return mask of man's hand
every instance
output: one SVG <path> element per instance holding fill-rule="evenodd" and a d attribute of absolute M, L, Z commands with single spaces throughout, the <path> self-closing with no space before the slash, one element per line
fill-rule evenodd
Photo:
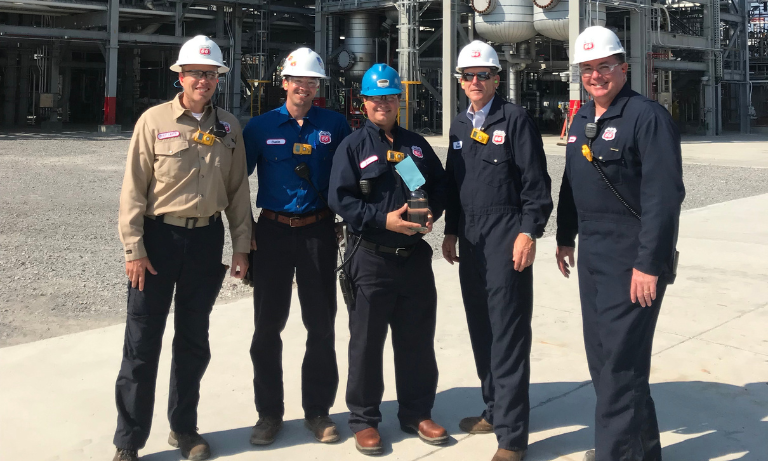
<path fill-rule="evenodd" d="M 231 270 L 230 275 L 235 278 L 239 279 L 243 279 L 249 266 L 248 253 L 233 253 L 232 260 Z"/>
<path fill-rule="evenodd" d="M 561 246 L 557 246 L 556 251 L 556 259 L 558 268 L 565 278 L 569 278 L 570 272 L 570 267 L 575 267 L 574 258 L 574 247 Z M 568 262 L 566 262 L 566 257 L 568 258 Z"/>
<path fill-rule="evenodd" d="M 138 259 L 126 262 L 126 266 L 125 273 L 131 282 L 132 289 L 138 287 L 139 291 L 143 291 L 146 276 L 144 271 L 147 270 L 153 275 L 158 275 L 147 257 L 143 257 Z"/>
<path fill-rule="evenodd" d="M 633 268 L 633 273 L 631 281 L 630 296 L 632 303 L 639 302 L 642 307 L 650 307 L 652 304 L 652 300 L 656 300 L 656 291 L 658 276 L 654 276 L 644 273 Z"/>
<path fill-rule="evenodd" d="M 520 232 L 514 243 L 512 259 L 514 263 L 514 270 L 521 272 L 527 267 L 532 265 L 535 259 L 536 247 L 536 242 L 532 239 Z"/>
<path fill-rule="evenodd" d="M 433 216 L 431 210 L 432 209 L 428 209 L 426 226 L 427 230 L 423 231 L 420 233 L 427 234 L 433 231 Z"/>
<path fill-rule="evenodd" d="M 442 243 L 442 253 L 444 258 L 452 265 L 456 262 L 460 261 L 457 251 L 456 247 L 457 243 L 457 236 L 450 234 L 445 234 L 444 239 Z"/>
<path fill-rule="evenodd" d="M 402 214 L 406 212 L 407 208 L 407 204 L 405 204 L 399 209 L 388 213 L 386 219 L 386 229 L 395 232 L 407 235 L 413 235 L 418 232 L 414 229 L 422 227 L 420 224 L 406 221 L 402 219 Z"/>

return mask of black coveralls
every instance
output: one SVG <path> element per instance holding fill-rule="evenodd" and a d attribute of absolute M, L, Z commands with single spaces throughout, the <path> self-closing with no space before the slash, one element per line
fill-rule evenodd
<path fill-rule="evenodd" d="M 590 371 L 597 397 L 595 417 L 595 447 L 597 461 L 661 461 L 661 449 L 654 403 L 650 395 L 649 378 L 653 334 L 666 287 L 673 279 L 671 268 L 676 244 L 681 204 L 685 195 L 682 177 L 680 135 L 668 112 L 661 106 L 633 91 L 626 83 L 598 122 L 599 132 L 592 146 L 593 153 L 608 179 L 632 208 L 643 217 L 639 222 L 610 190 L 594 167 L 582 154 L 582 146 L 588 143 L 583 127 L 596 119 L 594 102 L 588 103 L 578 112 L 571 125 L 566 153 L 566 167 L 560 192 L 557 219 L 557 245 L 574 247 L 577 233 L 579 238 L 578 272 L 585 344 Z M 656 299 L 650 308 L 631 303 L 630 288 L 633 268 L 647 274 L 659 276 Z"/>
<path fill-rule="evenodd" d="M 522 231 L 541 237 L 553 206 L 551 199 L 551 182 L 546 170 L 546 159 L 540 134 L 533 121 L 523 108 L 505 101 L 496 94 L 482 129 L 491 137 L 485 145 L 470 138 L 472 123 L 465 114 L 459 114 L 451 124 L 447 168 L 449 180 L 449 199 L 446 209 L 446 234 L 459 235 L 459 274 L 471 341 L 484 401 L 487 406 L 482 416 L 494 426 L 500 449 L 525 450 L 528 443 L 529 409 L 528 391 L 530 374 L 531 322 L 533 303 L 532 266 L 520 272 L 515 271 L 512 256 L 514 241 Z"/>
<path fill-rule="evenodd" d="M 364 238 L 363 243 L 380 245 L 377 249 L 367 248 L 361 244 L 348 265 L 349 273 L 355 285 L 356 303 L 349 313 L 350 340 L 348 381 L 346 399 L 350 412 L 349 425 L 354 433 L 377 425 L 382 420 L 379 408 L 384 390 L 382 363 L 387 327 L 391 325 L 399 408 L 398 417 L 402 423 L 412 423 L 431 418 L 438 377 L 434 348 L 437 296 L 432 268 L 432 250 L 420 233 L 410 236 L 386 230 L 386 214 L 405 205 L 409 190 L 395 170 L 395 163 L 388 162 L 386 152 L 391 149 L 406 154 L 413 159 L 427 182 L 421 188 L 427 192 L 434 221 L 442 215 L 446 190 L 446 176 L 441 162 L 423 137 L 396 126 L 391 146 L 381 129 L 368 120 L 363 127 L 343 140 L 334 159 L 329 188 L 329 201 L 331 208 L 348 222 L 353 233 Z M 370 197 L 364 198 L 359 185 L 361 179 L 373 180 Z M 352 237 L 347 253 L 347 259 L 357 237 Z"/>

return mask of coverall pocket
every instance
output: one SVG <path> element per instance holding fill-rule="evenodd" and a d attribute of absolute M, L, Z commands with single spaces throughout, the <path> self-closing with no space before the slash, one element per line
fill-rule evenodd
<path fill-rule="evenodd" d="M 160 142 L 155 144 L 155 157 L 154 168 L 155 176 L 159 179 L 165 182 L 170 182 L 180 180 L 184 178 L 188 172 L 183 167 L 184 156 L 189 146 L 188 141 L 184 140 L 176 140 L 178 141 Z"/>
<path fill-rule="evenodd" d="M 608 147 L 602 147 L 595 152 L 595 156 L 607 179 L 614 185 L 622 184 L 622 170 L 625 166 L 625 162 L 623 157 L 621 151 L 612 149 Z M 607 184 L 602 184 L 602 188 L 607 188 Z"/>
<path fill-rule="evenodd" d="M 481 181 L 493 187 L 499 187 L 512 181 L 512 176 L 510 170 L 512 165 L 510 153 L 502 146 L 495 149 L 488 149 L 480 155 L 480 169 L 479 173 Z"/>

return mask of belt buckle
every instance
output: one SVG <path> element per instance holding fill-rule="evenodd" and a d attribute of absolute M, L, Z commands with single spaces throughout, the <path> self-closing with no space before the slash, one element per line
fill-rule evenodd
<path fill-rule="evenodd" d="M 408 255 L 406 254 L 402 254 L 401 256 L 400 252 L 402 251 L 405 253 L 407 253 L 407 248 L 396 248 L 395 253 L 396 256 L 400 256 L 405 257 Z"/>
<path fill-rule="evenodd" d="M 190 229 L 196 228 L 197 223 L 199 219 L 200 218 L 194 217 L 190 217 L 192 218 L 186 218 L 186 220 L 184 226 L 185 228 Z M 192 225 L 190 228 L 190 221 L 192 221 Z"/>
<path fill-rule="evenodd" d="M 294 220 L 300 220 L 303 218 L 299 217 L 289 217 L 289 226 L 293 228 L 294 227 L 300 227 L 300 224 L 294 225 Z"/>

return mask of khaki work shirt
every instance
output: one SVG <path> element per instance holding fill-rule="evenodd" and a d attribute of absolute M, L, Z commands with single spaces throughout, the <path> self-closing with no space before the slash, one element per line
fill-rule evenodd
<path fill-rule="evenodd" d="M 206 133 L 214 125 L 215 117 L 209 104 L 200 122 L 179 103 L 180 94 L 172 100 L 148 109 L 136 123 L 128 152 L 125 174 L 121 192 L 118 223 L 120 238 L 124 247 L 126 262 L 147 256 L 143 240 L 145 215 L 157 216 L 166 214 L 181 218 L 209 217 L 223 210 L 228 218 L 234 252 L 249 253 L 252 222 L 244 143 L 240 126 L 236 118 L 228 112 L 218 108 L 219 119 L 229 131 L 224 138 L 217 138 L 211 147 L 193 141 L 193 134 L 199 129 Z"/>

